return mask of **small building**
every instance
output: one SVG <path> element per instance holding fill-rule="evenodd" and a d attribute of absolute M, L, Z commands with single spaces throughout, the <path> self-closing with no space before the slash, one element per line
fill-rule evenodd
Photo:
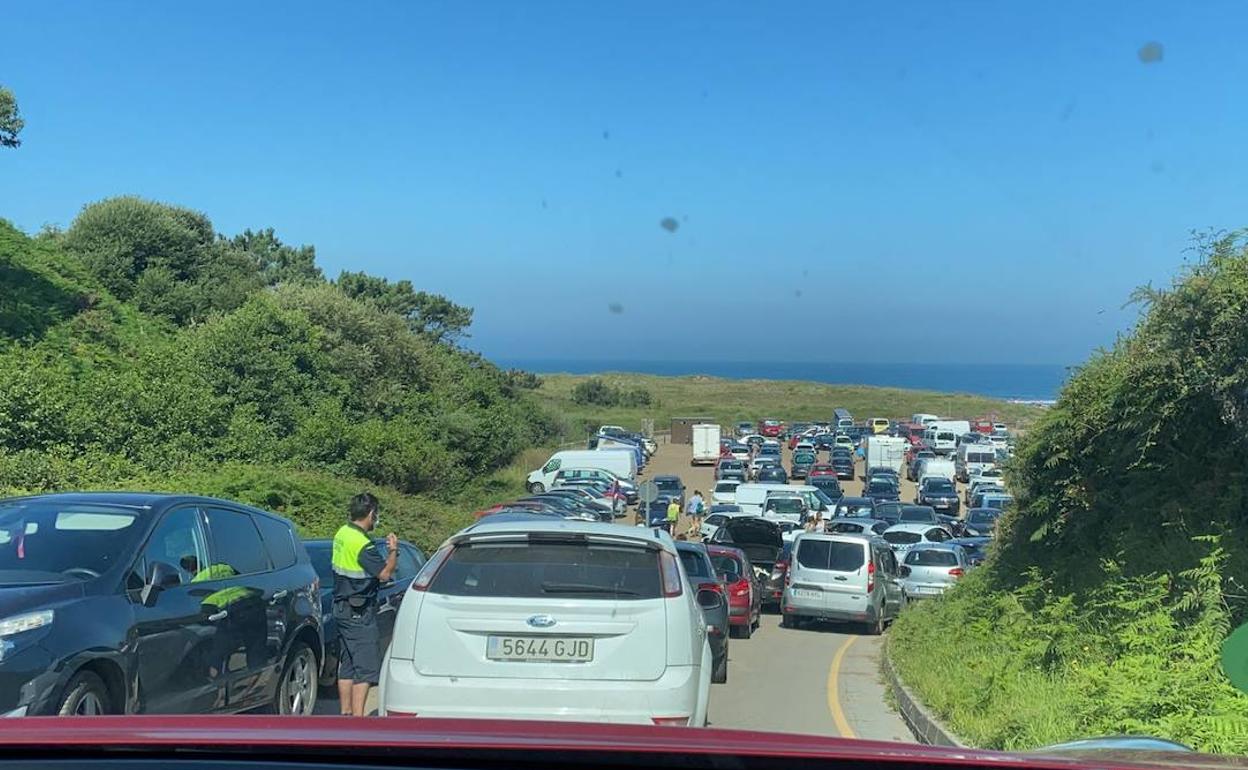
<path fill-rule="evenodd" d="M 707 417 L 700 417 L 698 418 L 673 418 L 671 424 L 671 436 L 670 441 L 674 444 L 692 444 L 692 426 L 696 424 L 711 423 L 716 421 Z"/>

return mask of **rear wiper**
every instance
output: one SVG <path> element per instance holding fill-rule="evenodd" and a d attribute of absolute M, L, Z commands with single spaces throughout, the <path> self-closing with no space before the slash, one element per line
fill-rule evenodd
<path fill-rule="evenodd" d="M 625 589 L 606 587 L 592 584 L 570 583 L 554 583 L 548 582 L 541 585 L 542 591 L 546 593 L 589 593 L 614 594 L 635 596 L 639 595 L 637 592 Z"/>

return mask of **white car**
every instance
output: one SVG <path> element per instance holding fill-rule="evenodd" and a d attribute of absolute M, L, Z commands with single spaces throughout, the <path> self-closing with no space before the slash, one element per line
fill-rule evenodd
<path fill-rule="evenodd" d="M 794 448 L 794 452 L 803 451 L 814 451 L 815 449 L 814 444 L 808 441 L 801 441 L 796 443 Z"/>
<path fill-rule="evenodd" d="M 715 487 L 712 493 L 712 502 L 719 504 L 735 504 L 735 496 L 736 489 L 742 482 L 735 480 L 721 480 L 716 482 Z"/>
<path fill-rule="evenodd" d="M 528 517 L 504 521 L 482 521 L 450 537 L 417 574 L 396 615 L 393 637 L 382 665 L 378 710 L 382 715 L 487 719 L 516 719 L 705 726 L 713 661 L 701 607 L 724 601 L 715 591 L 692 592 L 672 537 L 654 529 Z"/>
<path fill-rule="evenodd" d="M 699 532 L 704 542 L 709 540 L 715 532 L 727 519 L 742 516 L 752 516 L 753 514 L 746 513 L 736 506 L 732 506 L 735 510 L 721 510 L 712 512 L 704 518 L 699 529 Z"/>
<path fill-rule="evenodd" d="M 953 535 L 945 527 L 933 524 L 913 523 L 904 523 L 894 525 L 885 530 L 881 535 L 890 545 L 896 553 L 903 554 L 918 543 L 943 543 L 953 539 Z"/>

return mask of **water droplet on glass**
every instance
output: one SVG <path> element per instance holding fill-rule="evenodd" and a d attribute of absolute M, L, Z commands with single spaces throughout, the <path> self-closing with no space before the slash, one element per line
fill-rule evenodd
<path fill-rule="evenodd" d="M 1159 42 L 1151 41 L 1146 43 L 1138 50 L 1137 55 L 1140 61 L 1145 64 L 1149 64 L 1161 62 L 1164 57 L 1164 46 Z"/>
<path fill-rule="evenodd" d="M 679 228 L 680 224 L 674 217 L 665 217 L 659 223 L 661 227 L 671 233 L 676 232 Z"/>

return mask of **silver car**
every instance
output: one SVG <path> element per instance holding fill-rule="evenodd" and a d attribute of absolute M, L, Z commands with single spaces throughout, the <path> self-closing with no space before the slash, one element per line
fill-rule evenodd
<path fill-rule="evenodd" d="M 965 549 L 958 545 L 946 543 L 924 543 L 915 545 L 906 552 L 901 569 L 901 582 L 907 601 L 941 595 L 965 575 L 970 566 Z"/>

